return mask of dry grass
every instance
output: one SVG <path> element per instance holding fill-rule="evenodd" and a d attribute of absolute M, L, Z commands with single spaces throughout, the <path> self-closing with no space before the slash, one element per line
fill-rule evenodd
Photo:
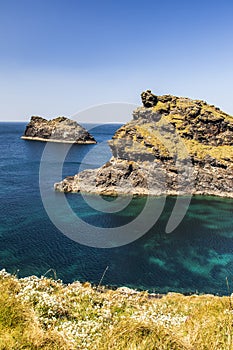
<path fill-rule="evenodd" d="M 41 326 L 37 316 L 29 303 L 24 303 L 16 296 L 20 290 L 20 285 L 14 277 L 0 278 L 0 350 L 40 349 L 48 350 L 51 349 L 68 349 L 66 342 L 58 332 L 48 330 L 44 330 Z"/>
<path fill-rule="evenodd" d="M 233 350 L 233 313 L 228 297 L 219 297 L 210 295 L 192 296 L 185 296 L 174 293 L 169 293 L 161 298 L 151 295 L 146 292 L 140 293 L 124 288 L 120 288 L 116 291 L 104 290 L 100 293 L 88 284 L 82 284 L 78 282 L 65 286 L 61 281 L 55 281 L 44 277 L 40 278 L 32 276 L 22 280 L 8 274 L 3 269 L 0 273 L 0 349 L 18 349 L 67 349 L 132 350 L 181 350 Z"/>

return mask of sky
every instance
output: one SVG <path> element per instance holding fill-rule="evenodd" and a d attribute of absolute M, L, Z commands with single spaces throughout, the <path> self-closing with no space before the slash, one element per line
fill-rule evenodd
<path fill-rule="evenodd" d="M 193 1 L 116 0 L 0 0 L 0 121 L 28 121 L 31 115 L 39 115 L 49 119 L 63 115 L 69 117 L 76 116 L 84 122 L 127 122 L 130 118 L 130 107 L 141 104 L 140 93 L 146 89 L 150 89 L 157 95 L 170 94 L 204 100 L 219 107 L 233 116 L 233 2 L 228 0 L 222 1 L 197 0 Z M 113 115 L 106 113 L 95 115 L 95 106 L 112 105 L 114 109 L 118 103 L 128 107 L 120 109 Z"/>

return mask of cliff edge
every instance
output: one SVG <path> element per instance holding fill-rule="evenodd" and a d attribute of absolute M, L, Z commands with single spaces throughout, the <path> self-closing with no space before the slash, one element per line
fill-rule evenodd
<path fill-rule="evenodd" d="M 54 185 L 56 191 L 71 192 L 89 192 L 107 195 L 129 194 L 142 195 L 150 194 L 155 195 L 199 194 L 214 195 L 233 198 L 233 121 L 233 117 L 225 113 L 218 108 L 203 101 L 169 95 L 157 96 L 147 90 L 141 94 L 143 106 L 136 109 L 133 113 L 133 119 L 118 130 L 109 142 L 113 155 L 109 162 L 97 169 L 84 171 L 74 176 L 67 177 L 61 182 Z"/>
<path fill-rule="evenodd" d="M 91 144 L 96 143 L 96 142 L 93 136 L 89 134 L 87 130 L 77 123 L 77 122 L 65 117 L 58 117 L 51 120 L 47 120 L 41 117 L 36 116 L 32 116 L 30 121 L 26 128 L 24 134 L 21 138 L 25 140 L 30 140 L 50 142 L 68 143 Z"/>

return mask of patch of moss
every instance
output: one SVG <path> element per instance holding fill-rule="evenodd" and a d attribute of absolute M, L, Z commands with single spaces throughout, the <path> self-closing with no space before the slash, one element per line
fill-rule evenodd
<path fill-rule="evenodd" d="M 153 107 L 153 111 L 156 112 L 158 111 L 169 112 L 170 108 L 170 103 L 168 102 L 163 102 L 159 101 L 156 105 L 156 106 Z"/>
<path fill-rule="evenodd" d="M 231 146 L 213 146 L 205 145 L 195 140 L 184 140 L 187 149 L 190 154 L 195 156 L 199 159 L 203 159 L 207 156 L 210 156 L 214 158 L 224 164 L 228 165 L 229 163 L 228 159 L 232 161 L 233 161 L 233 147 Z"/>

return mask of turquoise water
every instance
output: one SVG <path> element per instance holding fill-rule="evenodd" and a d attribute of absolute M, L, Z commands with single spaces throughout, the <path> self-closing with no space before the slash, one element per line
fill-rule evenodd
<path fill-rule="evenodd" d="M 77 280 L 98 283 L 105 269 L 109 266 L 102 283 L 114 286 L 128 285 L 127 286 L 161 293 L 169 291 L 227 294 L 226 277 L 228 278 L 231 291 L 233 291 L 233 226 L 232 222 L 233 200 L 210 197 L 193 197 L 184 219 L 174 232 L 166 235 L 165 228 L 175 203 L 176 197 L 167 197 L 164 209 L 157 223 L 144 235 L 134 242 L 121 247 L 106 249 L 89 247 L 73 241 L 59 231 L 50 220 L 43 206 L 39 189 L 39 166 L 45 144 L 20 140 L 20 135 L 24 132 L 25 123 L 0 123 L 0 130 L 0 260 L 0 268 L 5 268 L 12 273 L 17 273 L 20 277 L 35 274 L 39 276 L 52 268 L 65 283 Z M 90 207 L 79 194 L 70 194 L 66 197 L 75 213 L 83 220 L 95 227 L 98 234 L 98 227 L 117 227 L 127 224 L 137 217 L 145 205 L 145 198 L 133 198 L 125 210 L 110 214 L 101 212 Z M 85 154 L 94 150 L 95 145 L 77 145 L 72 148 L 67 157 L 63 169 L 63 176 L 76 173 Z M 96 167 L 105 162 L 111 155 L 107 144 L 103 143 L 102 151 L 95 153 L 84 162 L 84 167 Z M 100 143 L 109 140 L 119 125 L 101 125 L 91 131 Z M 52 184 L 60 179 L 55 171 L 51 171 L 51 176 L 46 183 L 48 195 L 54 196 Z M 51 154 L 49 169 L 56 169 L 56 160 Z M 62 152 L 64 145 L 56 145 L 56 151 Z M 155 208 L 161 198 L 153 198 Z M 92 200 L 96 200 L 96 196 L 90 196 Z M 61 219 L 69 221 L 69 216 Z M 60 211 L 61 217 L 63 212 L 62 207 Z"/>

